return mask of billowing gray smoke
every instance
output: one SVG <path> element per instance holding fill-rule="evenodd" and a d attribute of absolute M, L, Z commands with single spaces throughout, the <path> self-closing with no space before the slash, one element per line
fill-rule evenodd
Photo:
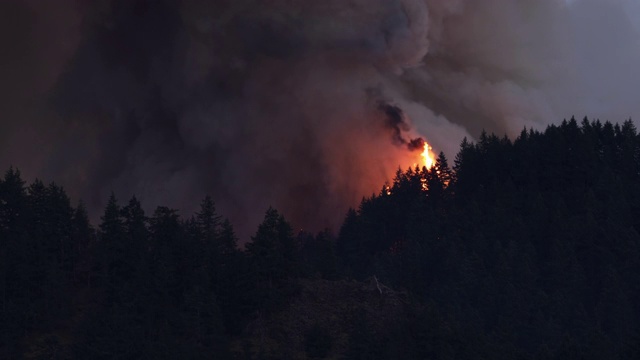
<path fill-rule="evenodd" d="M 536 128 L 575 114 L 620 121 L 640 112 L 635 93 L 640 74 L 635 68 L 640 59 L 638 37 L 630 21 L 631 0 L 292 0 L 109 0 L 95 1 L 67 0 L 54 2 L 8 0 L 0 2 L 0 24 L 4 50 L 0 66 L 1 84 L 0 166 L 18 165 L 27 176 L 59 180 L 75 198 L 83 198 L 96 216 L 112 190 L 123 200 L 135 193 L 149 208 L 162 203 L 190 213 L 206 192 L 216 199 L 220 210 L 248 235 L 270 204 L 284 212 L 297 226 L 314 229 L 338 224 L 347 208 L 364 196 L 379 190 L 399 166 L 406 168 L 416 161 L 416 151 L 423 136 L 435 149 L 453 157 L 463 136 L 476 137 L 482 129 L 513 135 L 526 126 Z"/>

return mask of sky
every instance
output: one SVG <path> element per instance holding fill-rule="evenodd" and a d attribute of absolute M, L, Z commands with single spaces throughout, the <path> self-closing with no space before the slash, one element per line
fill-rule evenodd
<path fill-rule="evenodd" d="M 339 226 L 348 207 L 357 205 L 360 199 L 380 190 L 398 169 L 413 165 L 419 157 L 402 142 L 423 136 L 437 152 L 443 151 L 451 163 L 463 138 L 476 139 L 482 130 L 515 137 L 524 127 L 540 129 L 572 116 L 620 122 L 640 117 L 637 86 L 640 82 L 640 4 L 634 0 L 333 0 L 322 1 L 284 0 L 98 0 L 20 1 L 0 1 L 0 42 L 4 48 L 0 66 L 0 168 L 18 167 L 26 179 L 54 180 L 64 186 L 74 201 L 83 200 L 96 220 L 112 190 L 123 203 L 134 194 L 151 210 L 158 205 L 174 206 L 189 216 L 205 194 L 211 194 L 223 215 L 230 217 L 245 239 L 270 205 L 278 209 L 299 228 L 314 230 Z M 389 115 L 388 108 L 398 109 L 397 119 Z"/>

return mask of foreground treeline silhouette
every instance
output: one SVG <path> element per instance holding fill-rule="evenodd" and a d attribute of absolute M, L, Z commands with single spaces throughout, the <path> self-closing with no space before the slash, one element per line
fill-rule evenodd
<path fill-rule="evenodd" d="M 212 198 L 205 197 L 196 215 L 182 218 L 176 210 L 160 207 L 147 216 L 136 198 L 122 204 L 112 195 L 95 230 L 81 204 L 73 208 L 62 187 L 37 181 L 27 186 L 17 170 L 9 169 L 0 183 L 0 358 L 153 358 L 258 359 L 309 358 L 390 359 L 640 359 L 640 138 L 631 120 L 620 124 L 570 120 L 541 132 L 526 129 L 514 141 L 483 133 L 476 144 L 464 140 L 451 167 L 442 153 L 433 168 L 399 170 L 394 180 L 348 213 L 339 233 L 294 233 L 290 224 L 274 209 L 270 209 L 245 249 L 239 249 L 232 225 L 217 213 Z"/>

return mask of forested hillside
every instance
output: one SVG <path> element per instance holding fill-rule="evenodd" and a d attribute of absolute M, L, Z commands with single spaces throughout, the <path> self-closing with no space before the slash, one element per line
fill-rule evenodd
<path fill-rule="evenodd" d="M 206 196 L 193 216 L 182 215 L 176 210 L 161 206 L 148 215 L 135 197 L 124 203 L 112 195 L 98 225 L 92 226 L 82 204 L 73 206 L 62 187 L 37 180 L 26 185 L 17 169 L 9 169 L 0 181 L 0 358 L 61 359 L 140 359 L 289 359 L 640 359 L 640 138 L 631 120 L 620 125 L 572 119 L 542 131 L 525 130 L 514 140 L 484 133 L 475 144 L 465 139 L 452 163 L 441 153 L 433 168 L 399 169 L 392 183 L 382 185 L 379 193 L 363 199 L 359 207 L 349 211 L 341 228 L 335 234 L 328 230 L 315 234 L 294 232 L 290 223 L 275 209 L 268 209 L 262 223 L 246 246 L 240 249 L 232 225 L 216 211 L 214 200 Z"/>

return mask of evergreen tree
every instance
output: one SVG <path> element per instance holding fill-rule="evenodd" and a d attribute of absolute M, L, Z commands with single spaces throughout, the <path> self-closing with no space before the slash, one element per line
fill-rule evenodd
<path fill-rule="evenodd" d="M 291 280 L 298 276 L 297 252 L 290 224 L 274 208 L 268 208 L 263 221 L 259 226 L 256 235 L 252 237 L 252 241 L 246 244 L 246 249 L 255 269 L 259 301 L 261 309 L 272 309 L 280 306 L 295 289 Z"/>
<path fill-rule="evenodd" d="M 106 288 L 107 302 L 112 305 L 115 301 L 122 284 L 131 277 L 131 270 L 125 260 L 125 254 L 127 247 L 125 236 L 125 230 L 121 214 L 121 209 L 113 192 L 109 198 L 99 225 L 99 238 L 100 244 L 97 251 L 99 258 L 99 267 L 103 283 Z"/>
<path fill-rule="evenodd" d="M 215 243 L 220 232 L 220 225 L 221 217 L 216 212 L 215 204 L 210 196 L 206 196 L 202 201 L 200 205 L 200 211 L 196 215 L 196 222 L 202 234 L 204 240 L 209 243 Z"/>
<path fill-rule="evenodd" d="M 80 202 L 77 206 L 74 211 L 72 223 L 73 265 L 73 277 L 74 281 L 81 281 L 90 287 L 92 274 L 91 270 L 90 249 L 95 242 L 95 233 L 90 223 L 87 211 L 85 207 L 84 203 Z"/>
<path fill-rule="evenodd" d="M 252 237 L 252 241 L 246 245 L 247 251 L 254 260 L 257 266 L 259 274 L 265 279 L 270 282 L 277 280 L 294 277 L 296 269 L 296 255 L 295 242 L 293 238 L 291 226 L 277 210 L 269 208 L 266 213 L 263 221 L 259 226 L 256 235 Z"/>
<path fill-rule="evenodd" d="M 231 223 L 228 219 L 225 219 L 221 226 L 221 230 L 219 236 L 219 245 L 220 251 L 223 256 L 227 256 L 233 254 L 237 251 L 237 243 L 238 239 Z"/>
<path fill-rule="evenodd" d="M 19 358 L 21 354 L 21 344 L 20 340 L 28 327 L 28 311 L 31 300 L 28 283 L 31 262 L 28 257 L 27 238 L 28 211 L 25 184 L 18 169 L 9 168 L 0 182 L 0 302 L 0 354 L 6 358 Z"/>
<path fill-rule="evenodd" d="M 119 242 L 122 238 L 124 234 L 124 227 L 121 215 L 121 209 L 116 199 L 115 194 L 111 193 L 104 211 L 104 213 L 101 219 L 102 221 L 99 227 L 100 231 L 99 233 L 101 241 L 108 243 Z"/>

